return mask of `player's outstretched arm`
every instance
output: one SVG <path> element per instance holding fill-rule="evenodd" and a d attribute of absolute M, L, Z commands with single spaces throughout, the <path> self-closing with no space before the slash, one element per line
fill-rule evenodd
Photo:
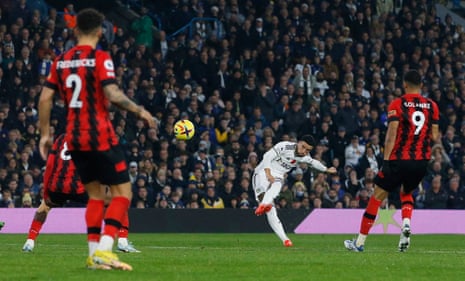
<path fill-rule="evenodd" d="M 329 167 L 331 168 L 327 168 L 327 170 L 325 172 L 329 174 L 335 174 L 337 173 L 337 169 L 334 167 Z"/>
<path fill-rule="evenodd" d="M 150 127 L 156 127 L 155 120 L 151 114 L 141 106 L 138 105 L 129 99 L 119 88 L 116 84 L 111 84 L 104 87 L 104 91 L 107 98 L 114 104 L 120 108 L 135 113 L 137 117 L 142 119 L 146 121 Z"/>
<path fill-rule="evenodd" d="M 337 173 L 337 169 L 333 167 L 328 168 L 322 163 L 319 160 L 313 159 L 309 163 L 311 167 L 319 171 L 330 174 L 334 174 Z"/>

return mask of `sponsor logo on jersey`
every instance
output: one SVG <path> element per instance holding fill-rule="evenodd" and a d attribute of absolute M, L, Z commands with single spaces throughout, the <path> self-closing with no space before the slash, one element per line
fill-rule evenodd
<path fill-rule="evenodd" d="M 278 158 L 276 161 L 283 167 L 286 169 L 290 169 L 294 167 L 290 164 L 284 161 L 283 158 Z"/>

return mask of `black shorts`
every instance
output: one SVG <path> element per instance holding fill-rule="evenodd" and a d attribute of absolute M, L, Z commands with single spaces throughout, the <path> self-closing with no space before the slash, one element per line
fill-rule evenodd
<path fill-rule="evenodd" d="M 403 192 L 410 193 L 417 188 L 419 184 L 425 175 L 427 171 L 428 160 L 394 160 L 392 161 L 384 162 L 383 165 L 389 164 L 389 168 L 383 173 L 379 172 L 374 181 L 376 185 L 385 190 L 390 192 L 394 191 L 402 185 L 403 187 Z"/>
<path fill-rule="evenodd" d="M 82 183 L 86 184 L 93 181 L 98 181 L 102 184 L 111 185 L 115 185 L 125 183 L 130 181 L 129 178 L 128 167 L 122 147 L 119 144 L 106 151 L 70 151 L 74 163 L 79 173 Z"/>
<path fill-rule="evenodd" d="M 66 205 L 66 206 L 71 207 L 85 207 L 87 203 L 88 199 L 88 196 L 86 192 L 79 194 L 67 194 L 60 192 L 52 192 L 48 191 L 47 194 L 44 198 L 46 205 L 52 208 L 57 207 L 62 207 Z"/>

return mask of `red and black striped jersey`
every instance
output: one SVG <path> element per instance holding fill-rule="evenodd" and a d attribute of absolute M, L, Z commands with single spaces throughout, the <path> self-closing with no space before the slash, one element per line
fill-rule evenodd
<path fill-rule="evenodd" d="M 84 186 L 81 182 L 78 173 L 67 148 L 67 144 L 65 140 L 64 135 L 60 135 L 55 141 L 47 160 L 45 173 L 44 176 L 44 186 L 47 192 L 55 192 L 67 194 L 81 194 L 86 192 Z"/>
<path fill-rule="evenodd" d="M 104 94 L 103 87 L 109 84 L 116 83 L 113 63 L 109 54 L 103 51 L 94 49 L 90 46 L 77 46 L 56 58 L 52 66 L 50 74 L 46 81 L 45 86 L 59 92 L 66 105 L 67 111 L 66 140 L 69 150 L 92 151 L 104 151 L 110 149 L 111 146 L 116 145 L 118 141 L 111 123 L 108 110 L 110 103 Z"/>
<path fill-rule="evenodd" d="M 395 143 L 392 151 L 389 160 L 427 160 L 431 159 L 431 137 L 433 124 L 438 124 L 439 118 L 439 112 L 437 104 L 433 101 L 418 94 L 406 94 L 401 97 L 395 99 L 388 107 L 388 121 L 399 121 Z"/>

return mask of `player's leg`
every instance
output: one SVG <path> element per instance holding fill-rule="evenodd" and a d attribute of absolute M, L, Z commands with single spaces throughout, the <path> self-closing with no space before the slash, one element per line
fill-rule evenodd
<path fill-rule="evenodd" d="M 122 225 L 122 221 L 129 208 L 132 195 L 131 184 L 129 179 L 129 175 L 123 149 L 119 145 L 107 151 L 99 153 L 99 167 L 97 167 L 101 183 L 110 186 L 112 198 L 104 214 L 104 221 L 105 223 L 98 247 L 93 256 L 93 259 L 95 263 L 108 265 L 115 269 L 132 270 L 131 266 L 125 263 L 119 261 L 118 257 L 112 251 L 115 239 Z"/>
<path fill-rule="evenodd" d="M 85 217 L 87 229 L 87 239 L 88 243 L 89 257 L 93 255 L 98 246 L 100 238 L 101 231 L 101 227 L 104 215 L 104 194 L 102 191 L 103 188 L 98 181 L 93 181 L 85 184 L 87 194 L 89 198 L 86 206 L 86 210 Z"/>
<path fill-rule="evenodd" d="M 413 213 L 414 203 L 413 197 L 411 193 L 404 190 L 404 186 L 402 186 L 400 193 L 401 207 L 402 225 L 400 237 L 398 247 L 399 251 L 403 252 L 409 248 L 410 244 L 410 239 L 411 229 L 410 229 L 412 213 Z"/>
<path fill-rule="evenodd" d="M 375 186 L 374 193 L 370 199 L 368 204 L 363 215 L 360 227 L 360 231 L 358 236 L 356 240 L 356 246 L 358 247 L 363 246 L 368 235 L 370 230 L 374 223 L 380 206 L 382 201 L 386 199 L 388 195 L 388 192 L 378 186 Z"/>
<path fill-rule="evenodd" d="M 273 200 L 269 200 L 270 194 L 269 192 L 271 188 L 270 184 L 267 179 L 264 171 L 260 171 L 253 174 L 252 182 L 252 186 L 255 194 L 256 199 L 259 205 L 255 211 L 255 214 L 258 216 L 262 215 L 270 211 L 272 207 Z M 267 193 L 269 194 L 267 198 L 268 201 L 264 202 L 265 197 Z"/>
<path fill-rule="evenodd" d="M 401 174 L 403 181 L 400 193 L 401 204 L 401 208 L 402 224 L 400 238 L 398 246 L 399 251 L 403 252 L 407 250 L 410 245 L 411 227 L 411 220 L 414 207 L 414 201 L 412 193 L 420 184 L 427 171 L 427 161 L 407 161 L 402 163 L 403 166 L 402 169 L 405 172 Z"/>
<path fill-rule="evenodd" d="M 345 240 L 344 244 L 347 249 L 352 251 L 359 252 L 363 251 L 365 242 L 370 230 L 374 223 L 376 219 L 381 202 L 387 198 L 389 191 L 393 190 L 399 186 L 401 182 L 399 177 L 396 177 L 396 173 L 398 173 L 398 167 L 397 163 L 390 163 L 390 167 L 389 172 L 381 172 L 376 176 L 375 181 L 375 186 L 374 193 L 371 197 L 368 204 L 362 217 L 359 234 L 355 240 Z"/>
<path fill-rule="evenodd" d="M 129 220 L 128 213 L 126 213 L 121 222 L 121 227 L 119 230 L 118 234 L 118 238 L 117 249 L 122 252 L 129 253 L 139 253 L 140 251 L 134 248 L 134 246 L 128 241 L 129 225 Z M 112 197 L 111 193 L 110 188 L 109 186 L 104 186 L 105 190 L 105 206 L 108 206 L 111 201 Z"/>
<path fill-rule="evenodd" d="M 44 199 L 39 206 L 36 211 L 29 230 L 27 239 L 22 249 L 25 252 L 32 252 L 35 246 L 35 241 L 40 232 L 41 229 L 43 224 L 45 223 L 48 213 L 51 209 L 51 207 L 47 206 L 46 201 L 46 199 Z"/>
<path fill-rule="evenodd" d="M 110 251 L 101 251 L 98 249 L 101 240 L 100 236 L 100 232 L 104 214 L 104 201 L 105 197 L 101 183 L 101 176 L 106 173 L 108 168 L 105 157 L 104 152 L 94 152 L 70 151 L 73 160 L 88 194 L 89 199 L 86 208 L 86 221 L 88 233 L 89 254 L 93 254 L 86 259 L 87 268 L 92 269 L 101 269 L 105 270 L 114 269 L 131 270 L 132 266 L 119 261 L 117 256 Z M 115 174 L 109 169 L 108 173 L 112 176 Z"/>
<path fill-rule="evenodd" d="M 292 247 L 293 245 L 292 241 L 289 238 L 286 234 L 286 233 L 282 224 L 277 214 L 277 209 L 273 206 L 270 211 L 266 213 L 266 216 L 269 224 L 275 233 L 281 240 L 282 241 L 284 246 L 287 247 Z"/>
<path fill-rule="evenodd" d="M 113 246 L 114 240 L 119 231 L 122 226 L 122 222 L 127 213 L 129 207 L 131 196 L 132 196 L 130 183 L 128 182 L 123 184 L 111 185 L 110 188 L 113 197 L 109 205 L 106 210 L 104 219 L 105 225 L 98 249 L 104 251 L 111 251 Z"/>
<path fill-rule="evenodd" d="M 122 226 L 119 231 L 118 236 L 118 238 L 117 249 L 122 252 L 129 253 L 140 253 L 140 251 L 138 250 L 130 243 L 128 239 L 129 227 L 129 220 L 128 213 L 126 213 L 122 221 Z"/>
<path fill-rule="evenodd" d="M 252 185 L 255 193 L 257 202 L 259 202 L 259 206 L 271 206 L 271 208 L 264 207 L 263 210 L 267 217 L 267 220 L 272 229 L 275 233 L 281 240 L 286 247 L 292 246 L 292 242 L 287 236 L 284 229 L 282 224 L 277 214 L 277 211 L 273 204 L 274 198 L 278 195 L 281 188 L 281 181 L 274 182 L 276 188 L 273 188 L 273 183 L 270 187 L 265 175 L 261 173 L 256 173 L 253 177 Z M 263 203 L 267 195 L 272 198 L 271 201 L 265 201 L 271 203 Z M 278 186 L 278 193 L 276 194 L 274 193 Z M 257 214 L 258 207 L 255 213 Z"/>

